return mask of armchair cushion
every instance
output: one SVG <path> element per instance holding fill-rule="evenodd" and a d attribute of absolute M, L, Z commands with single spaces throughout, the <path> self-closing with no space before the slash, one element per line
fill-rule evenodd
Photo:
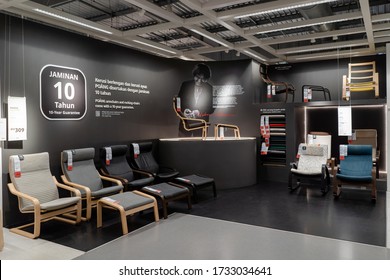
<path fill-rule="evenodd" d="M 122 189 L 123 189 L 123 186 L 112 186 L 104 188 L 103 183 L 96 168 L 94 163 L 95 149 L 93 148 L 82 148 L 82 149 L 62 151 L 62 165 L 64 174 L 69 181 L 88 187 L 91 191 L 92 196 L 100 197 L 111 194 L 116 193 Z M 70 171 L 67 167 L 69 164 L 68 151 L 72 154 L 72 168 Z M 82 196 L 86 195 L 84 191 L 80 189 Z"/>
<path fill-rule="evenodd" d="M 373 166 L 372 157 L 372 145 L 348 145 L 348 154 L 345 159 L 340 161 L 340 167 L 336 175 L 339 179 L 348 181 L 365 182 L 371 182 L 372 178 L 372 170 Z"/>
<path fill-rule="evenodd" d="M 323 164 L 326 164 L 327 160 L 328 148 L 326 145 L 308 144 L 301 143 L 299 146 L 299 151 L 300 157 L 297 165 L 297 169 L 293 168 L 290 171 L 296 174 L 307 175 L 320 175 L 322 172 L 322 168 Z"/>
<path fill-rule="evenodd" d="M 166 181 L 171 179 L 179 175 L 178 171 L 172 168 L 164 166 L 160 166 L 155 159 L 153 155 L 152 149 L 153 145 L 152 142 L 142 142 L 138 143 L 139 149 L 139 155 L 135 155 L 134 146 L 135 144 L 131 144 L 130 146 L 132 161 L 135 169 L 142 170 L 148 172 L 154 176 L 157 180 L 162 181 Z"/>

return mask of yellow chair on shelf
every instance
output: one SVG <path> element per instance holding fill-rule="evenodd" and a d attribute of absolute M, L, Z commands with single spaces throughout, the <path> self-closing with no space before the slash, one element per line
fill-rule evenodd
<path fill-rule="evenodd" d="M 342 98 L 345 100 L 349 100 L 352 92 L 357 92 L 374 91 L 375 98 L 379 98 L 379 76 L 376 70 L 376 65 L 375 60 L 371 62 L 359 63 L 349 63 L 348 68 L 348 76 L 343 74 L 343 79 Z"/>

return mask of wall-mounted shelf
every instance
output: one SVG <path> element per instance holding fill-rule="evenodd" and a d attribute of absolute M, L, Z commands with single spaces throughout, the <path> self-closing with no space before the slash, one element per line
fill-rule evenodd
<path fill-rule="evenodd" d="M 260 129 L 261 139 L 260 154 L 261 164 L 266 165 L 273 165 L 286 166 L 286 155 L 287 151 L 286 142 L 286 116 L 283 109 L 275 112 L 274 110 L 271 112 L 263 109 L 261 114 L 260 121 Z"/>

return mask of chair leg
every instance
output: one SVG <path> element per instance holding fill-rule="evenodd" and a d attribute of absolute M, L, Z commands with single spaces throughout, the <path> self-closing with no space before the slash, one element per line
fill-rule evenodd
<path fill-rule="evenodd" d="M 188 208 L 189 210 L 193 208 L 192 207 L 191 196 L 189 192 L 188 191 L 187 202 Z"/>
<path fill-rule="evenodd" d="M 322 166 L 321 183 L 321 191 L 324 195 L 325 194 L 329 191 L 330 178 L 329 180 L 329 173 L 328 169 L 326 165 L 324 165 Z"/>
<path fill-rule="evenodd" d="M 376 201 L 377 197 L 377 191 L 376 184 L 376 180 L 374 179 L 372 184 L 371 193 L 371 199 L 374 201 Z"/>
<path fill-rule="evenodd" d="M 292 190 L 292 173 L 290 172 L 288 180 L 288 189 Z"/>
<path fill-rule="evenodd" d="M 301 180 L 297 179 L 297 186 L 293 188 L 292 183 L 293 185 L 293 175 L 290 171 L 288 182 L 288 189 L 289 187 L 290 191 L 294 191 L 296 189 L 300 186 L 300 181 Z"/>
<path fill-rule="evenodd" d="M 128 232 L 127 217 L 125 211 L 123 207 L 118 207 L 119 213 L 120 211 L 120 216 L 122 227 L 122 231 L 123 235 L 126 235 Z"/>
<path fill-rule="evenodd" d="M 217 196 L 217 194 L 216 185 L 214 181 L 212 185 L 213 191 L 213 195 L 215 199 Z"/>
<path fill-rule="evenodd" d="M 168 202 L 164 199 L 166 198 L 162 198 L 162 202 L 163 214 L 164 219 L 167 219 L 168 217 L 167 209 L 168 207 Z"/>
<path fill-rule="evenodd" d="M 97 228 L 103 227 L 102 226 L 102 206 L 100 200 L 97 204 L 97 210 L 96 208 L 97 214 Z"/>
<path fill-rule="evenodd" d="M 34 236 L 35 236 L 34 238 L 39 236 L 40 235 L 41 225 L 41 216 L 40 212 L 36 211 L 35 210 L 34 217 Z"/>
<path fill-rule="evenodd" d="M 194 200 L 194 203 L 198 203 L 198 198 L 197 191 L 196 187 L 192 186 L 189 188 L 191 188 L 193 200 Z M 190 194 L 189 195 L 190 197 Z"/>
<path fill-rule="evenodd" d="M 334 184 L 333 189 L 333 194 L 335 198 L 339 198 L 339 197 L 341 193 L 341 185 L 337 184 Z"/>
<path fill-rule="evenodd" d="M 155 222 L 158 222 L 159 221 L 159 217 L 158 204 L 156 198 L 153 204 L 153 207 Z"/>

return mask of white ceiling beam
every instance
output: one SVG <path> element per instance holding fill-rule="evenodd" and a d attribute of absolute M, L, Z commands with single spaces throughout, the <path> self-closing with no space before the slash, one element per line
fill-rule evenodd
<path fill-rule="evenodd" d="M 296 1 L 284 0 L 278 0 L 280 1 L 275 1 L 252 5 L 247 6 L 240 8 L 233 9 L 217 13 L 217 17 L 224 20 L 247 15 L 252 14 L 256 12 L 264 12 L 284 9 L 289 7 L 304 6 L 312 5 L 319 1 L 307 0 Z M 326 2 L 331 2 L 330 0 Z"/>
<path fill-rule="evenodd" d="M 349 20 L 362 18 L 362 12 L 354 12 L 352 13 L 344 14 L 340 14 L 319 18 L 299 21 L 290 23 L 280 24 L 275 24 L 271 26 L 262 27 L 245 30 L 245 34 L 250 35 L 261 33 L 268 33 L 277 31 L 281 31 L 289 29 L 293 29 L 323 24 L 325 23 L 345 21 Z"/>
<path fill-rule="evenodd" d="M 362 14 L 363 16 L 364 25 L 366 30 L 367 38 L 369 45 L 370 50 L 373 52 L 375 52 L 375 45 L 373 32 L 373 28 L 371 20 L 371 15 L 369 1 L 367 0 L 359 0 L 360 5 Z"/>
<path fill-rule="evenodd" d="M 300 41 L 304 41 L 314 39 L 318 39 L 336 36 L 348 35 L 353 34 L 365 33 L 365 28 L 363 27 L 356 27 L 358 28 L 353 28 L 323 32 L 316 33 L 305 35 L 299 35 L 287 36 L 280 38 L 272 39 L 274 38 L 265 39 L 261 39 L 259 40 L 263 43 L 261 44 L 269 45 L 287 43 L 295 42 Z"/>
<path fill-rule="evenodd" d="M 267 46 L 262 46 L 260 41 L 258 39 L 251 35 L 246 35 L 242 28 L 241 28 L 234 23 L 230 21 L 224 21 L 217 17 L 217 13 L 216 12 L 203 9 L 198 1 L 186 0 L 179 0 L 191 8 L 198 11 L 206 16 L 211 20 L 216 22 L 225 27 L 229 30 L 238 35 L 243 37 L 255 45 L 260 47 L 264 49 L 273 55 L 277 56 L 279 55 L 275 53 L 274 49 Z M 283 59 L 283 56 L 278 58 Z"/>
<path fill-rule="evenodd" d="M 184 23 L 184 19 L 183 19 L 172 12 L 171 12 L 160 7 L 148 1 L 142 0 L 123 0 L 126 2 L 136 6 L 147 11 L 151 13 L 159 16 L 169 21 L 182 24 Z"/>
<path fill-rule="evenodd" d="M 389 37 L 390 35 L 390 30 L 386 30 L 382 31 L 374 32 L 374 38 L 383 37 Z M 376 43 L 376 40 L 375 41 Z"/>
<path fill-rule="evenodd" d="M 224 47 L 207 47 L 203 48 L 186 51 L 184 51 L 183 54 L 184 56 L 198 54 L 215 53 L 213 52 L 217 52 L 229 50 Z"/>
<path fill-rule="evenodd" d="M 390 24 L 386 23 L 381 23 L 383 24 L 377 24 L 373 25 L 373 29 L 374 33 L 376 31 L 385 30 L 389 30 L 390 28 Z"/>
<path fill-rule="evenodd" d="M 352 52 L 348 50 L 342 51 L 332 51 L 316 54 L 296 55 L 287 57 L 288 62 L 302 62 L 309 61 L 328 60 L 332 59 L 349 58 L 359 56 L 365 56 L 372 55 L 372 53 L 369 48 L 363 48 L 359 49 L 354 49 Z M 376 51 L 377 53 L 381 53 L 385 52 L 385 48 L 377 48 Z"/>
<path fill-rule="evenodd" d="M 317 51 L 331 49 L 343 48 L 350 47 L 354 47 L 364 45 L 368 45 L 368 41 L 365 39 L 361 39 L 359 40 L 353 40 L 340 42 L 330 43 L 315 45 L 296 47 L 290 48 L 286 48 L 277 50 L 277 53 L 281 54 L 285 54 L 285 55 L 293 53 L 300 53 L 313 51 Z"/>
<path fill-rule="evenodd" d="M 384 21 L 390 21 L 390 13 L 386 13 L 384 14 L 376 15 L 372 15 L 372 22 L 374 23 Z"/>
<path fill-rule="evenodd" d="M 0 10 L 5 10 L 7 8 L 18 5 L 19 4 L 26 2 L 28 2 L 28 0 L 11 0 L 7 1 L 1 0 L 0 3 Z"/>
<path fill-rule="evenodd" d="M 193 26 L 192 27 L 188 27 L 191 31 L 211 40 L 225 47 L 226 48 L 233 48 L 234 46 L 233 44 L 218 36 L 206 30 L 199 27 Z"/>
<path fill-rule="evenodd" d="M 202 9 L 209 10 L 211 10 L 221 8 L 228 6 L 240 4 L 247 2 L 249 1 L 247 0 L 215 0 L 213 1 L 209 1 L 202 4 L 201 5 Z"/>
<path fill-rule="evenodd" d="M 143 27 L 130 30 L 122 32 L 124 37 L 130 37 L 145 34 L 159 31 L 164 30 L 166 30 L 179 27 L 181 26 L 180 24 L 171 22 L 164 22 L 166 23 L 162 23 L 150 26 Z"/>

